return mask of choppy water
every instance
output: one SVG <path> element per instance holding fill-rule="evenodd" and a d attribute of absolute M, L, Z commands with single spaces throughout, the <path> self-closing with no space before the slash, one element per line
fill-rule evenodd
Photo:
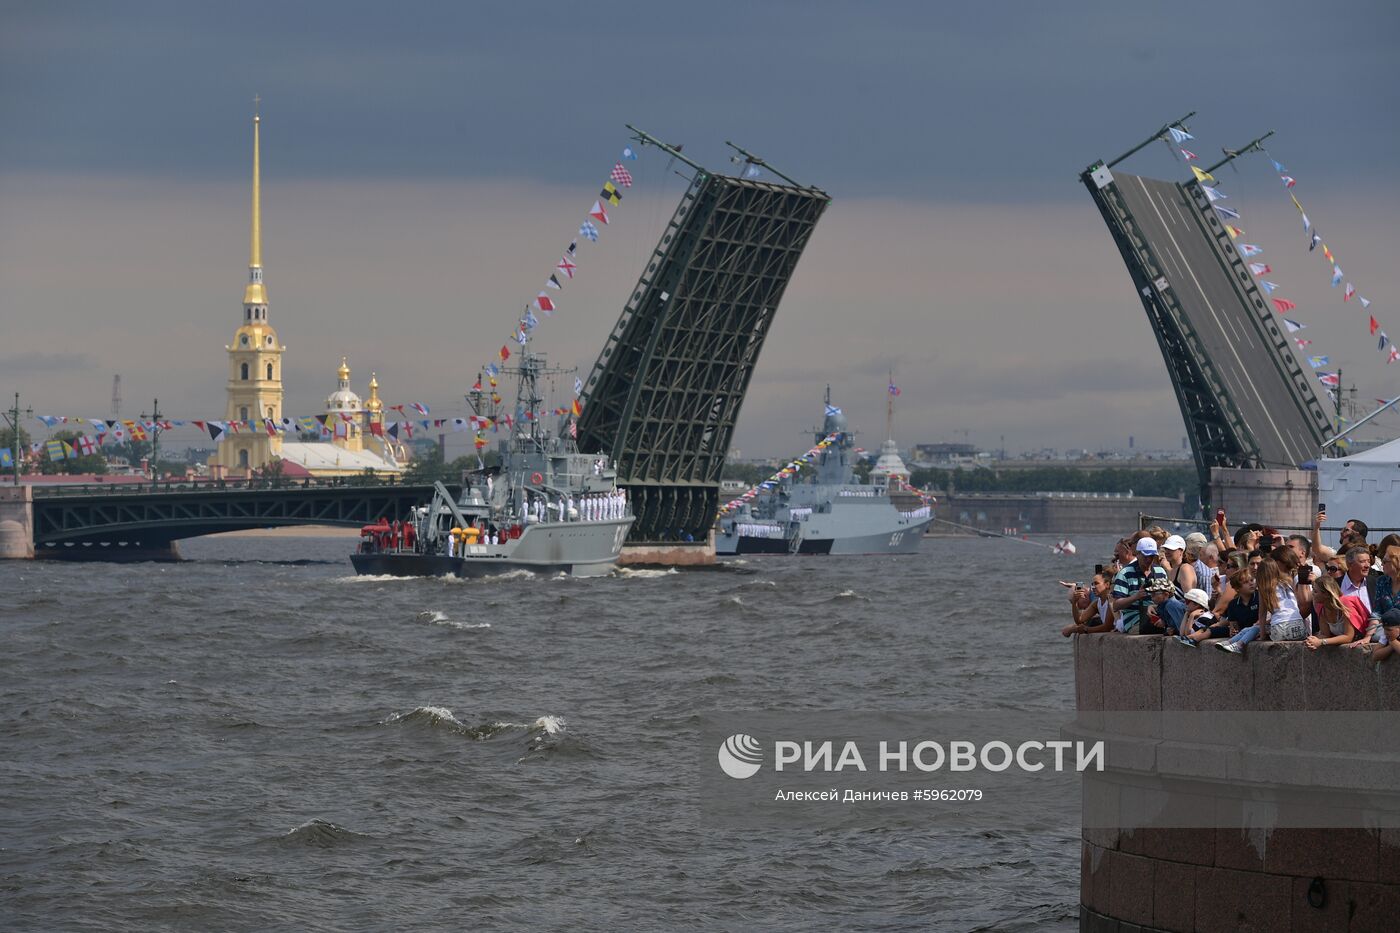
<path fill-rule="evenodd" d="M 1071 559 L 1009 540 L 925 540 L 922 553 L 898 558 L 752 558 L 740 573 L 625 571 L 607 579 L 396 580 L 352 577 L 345 539 L 225 538 L 185 542 L 186 564 L 116 565 L 0 562 L 0 927 L 11 930 L 681 929 L 1073 930 L 1077 923 L 1079 846 L 1075 834 L 900 832 L 740 832 L 701 825 L 694 790 L 697 713 L 744 708 L 805 710 L 1060 709 L 1073 705 L 1069 646 L 1058 635 L 1065 598 L 1054 580 L 1095 559 L 1092 547 Z"/>

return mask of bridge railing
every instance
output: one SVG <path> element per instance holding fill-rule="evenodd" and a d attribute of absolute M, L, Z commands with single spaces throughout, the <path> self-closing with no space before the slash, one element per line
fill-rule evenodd
<path fill-rule="evenodd" d="M 129 483 L 94 483 L 51 485 L 33 485 L 34 498 L 79 497 L 97 495 L 140 495 L 190 493 L 206 493 L 339 488 L 378 488 L 420 484 L 403 482 L 396 476 L 372 480 L 357 476 L 352 477 L 289 479 L 166 480 L 155 482 Z"/>

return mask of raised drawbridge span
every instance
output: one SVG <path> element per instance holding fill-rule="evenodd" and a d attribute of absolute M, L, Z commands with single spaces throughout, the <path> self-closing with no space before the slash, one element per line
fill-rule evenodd
<path fill-rule="evenodd" d="M 681 545 L 705 543 L 718 507 L 720 474 L 746 392 L 771 322 L 803 249 L 830 199 L 821 189 L 714 174 L 646 134 L 636 131 L 642 145 L 656 145 L 695 172 L 586 381 L 578 441 L 582 450 L 611 450 L 637 519 L 627 540 L 634 545 Z M 749 164 L 767 164 L 744 152 Z"/>
<path fill-rule="evenodd" d="M 1208 502 L 1211 467 L 1292 468 L 1318 457 L 1333 429 L 1327 412 L 1313 390 L 1310 372 L 1295 356 L 1292 342 L 1197 179 L 1182 183 L 1143 177 L 1114 170 L 1114 166 L 1150 143 L 1166 136 L 1173 123 L 1116 160 L 1094 163 L 1080 175 L 1118 247 L 1156 337 L 1182 413 L 1200 481 L 1202 502 Z M 1220 165 L 1258 145 L 1260 139 L 1229 155 Z"/>

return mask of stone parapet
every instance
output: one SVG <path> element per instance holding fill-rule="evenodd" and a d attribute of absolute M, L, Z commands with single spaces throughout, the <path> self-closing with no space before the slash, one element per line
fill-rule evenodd
<path fill-rule="evenodd" d="M 1089 827 L 1086 820 L 1081 842 L 1081 931 L 1092 933 L 1214 933 L 1231 930 L 1360 933 L 1400 928 L 1400 829 L 1274 827 L 1269 829 L 1203 827 L 1136 829 Z M 1374 714 L 1400 710 L 1400 659 L 1375 663 L 1348 649 L 1310 651 L 1298 643 L 1254 642 L 1242 657 L 1153 636 L 1092 635 L 1075 637 L 1076 704 L 1079 712 L 1354 712 L 1384 730 L 1390 723 Z M 1239 807 L 1232 795 L 1243 780 L 1285 780 L 1297 768 L 1336 776 L 1336 796 L 1319 801 L 1319 807 L 1345 806 L 1368 782 L 1315 750 L 1282 748 L 1277 741 L 1250 738 L 1250 749 L 1212 784 L 1210 755 L 1173 757 L 1170 747 L 1143 742 L 1143 755 L 1155 756 L 1150 766 L 1170 784 L 1176 776 L 1201 788 L 1193 800 L 1205 808 Z M 1086 775 L 1086 793 L 1100 777 Z"/>

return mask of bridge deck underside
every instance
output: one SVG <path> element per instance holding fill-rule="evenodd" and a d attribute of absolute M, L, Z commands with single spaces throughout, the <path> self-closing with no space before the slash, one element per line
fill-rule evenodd
<path fill-rule="evenodd" d="M 718 506 L 720 473 L 747 388 L 773 316 L 802 251 L 829 198 L 821 192 L 717 176 L 698 177 L 681 202 L 589 377 L 579 435 L 582 449 L 611 451 L 638 518 L 629 537 L 630 544 L 704 541 Z"/>
<path fill-rule="evenodd" d="M 431 501 L 433 490 L 431 486 L 399 486 L 390 488 L 346 487 L 311 490 L 285 489 L 219 492 L 213 491 L 37 497 L 34 502 L 34 536 L 36 548 L 88 544 L 159 547 L 181 539 L 228 531 L 299 525 L 328 525 L 357 527 L 380 520 L 403 520 L 413 507 Z"/>
<path fill-rule="evenodd" d="M 1203 353 L 1246 428 L 1260 466 L 1294 466 L 1317 457 L 1330 428 L 1307 374 L 1298 362 L 1285 328 L 1232 244 L 1219 218 L 1194 183 L 1185 185 L 1114 172 L 1115 184 L 1196 338 L 1198 352 Z M 1194 411 L 1182 411 L 1189 431 Z"/>

